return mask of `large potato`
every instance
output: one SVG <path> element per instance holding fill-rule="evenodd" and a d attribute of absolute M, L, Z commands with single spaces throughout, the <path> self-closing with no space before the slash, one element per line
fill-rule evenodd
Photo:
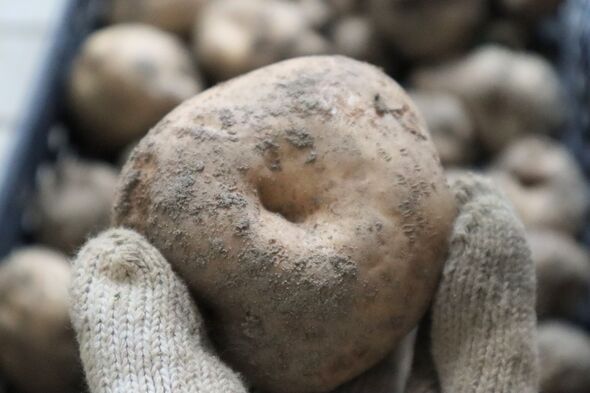
<path fill-rule="evenodd" d="M 414 327 L 425 312 L 439 278 L 455 208 L 430 137 L 412 102 L 400 87 L 374 66 L 341 57 L 311 57 L 282 62 L 256 71 L 206 91 L 173 111 L 141 141 L 125 166 L 114 212 L 115 223 L 142 232 L 165 256 L 186 281 L 206 310 L 220 355 L 258 387 L 275 392 L 324 392 L 362 372 L 383 357 Z"/>
<path fill-rule="evenodd" d="M 69 90 L 69 101 L 73 116 L 77 123 L 80 138 L 86 145 L 95 150 L 112 152 L 119 150 L 129 143 L 142 136 L 168 112 L 181 102 L 197 93 L 201 88 L 201 83 L 195 72 L 190 53 L 173 35 L 147 25 L 137 24 L 121 24 L 99 30 L 88 38 L 75 61 L 70 79 Z"/>
<path fill-rule="evenodd" d="M 6 377 L 23 393 L 74 393 L 82 390 L 82 369 L 79 363 L 78 352 L 73 330 L 70 325 L 68 310 L 68 291 L 70 279 L 70 268 L 65 256 L 45 248 L 37 247 L 29 247 L 17 251 L 4 260 L 0 266 L 0 368 L 2 375 Z"/>

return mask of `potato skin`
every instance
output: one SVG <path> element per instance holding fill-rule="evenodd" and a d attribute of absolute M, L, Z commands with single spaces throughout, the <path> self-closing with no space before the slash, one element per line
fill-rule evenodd
<path fill-rule="evenodd" d="M 167 113 L 181 102 L 201 90 L 201 82 L 195 71 L 190 53 L 175 36 L 150 26 L 136 23 L 127 23 L 108 27 L 97 31 L 87 39 L 74 63 L 69 83 L 69 106 L 79 129 L 79 138 L 84 145 L 101 153 L 110 153 L 117 152 L 129 143 L 141 137 Z"/>
<path fill-rule="evenodd" d="M 455 211 L 454 199 L 448 189 L 435 149 L 412 102 L 398 85 L 374 66 L 342 57 L 298 58 L 266 67 L 213 88 L 184 103 L 161 121 L 137 146 L 123 170 L 114 213 L 115 224 L 129 227 L 145 235 L 163 254 L 186 281 L 205 310 L 220 355 L 255 385 L 268 392 L 325 392 L 361 373 L 386 355 L 415 326 L 427 308 L 440 275 Z"/>
<path fill-rule="evenodd" d="M 44 247 L 28 247 L 16 251 L 4 260 L 0 266 L 0 371 L 23 393 L 74 393 L 82 390 L 82 368 L 79 361 L 76 341 L 70 323 L 68 311 L 68 291 L 71 274 L 69 265 L 65 256 Z"/>

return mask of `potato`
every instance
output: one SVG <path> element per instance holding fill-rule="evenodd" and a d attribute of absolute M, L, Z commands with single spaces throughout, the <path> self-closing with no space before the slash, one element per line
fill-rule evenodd
<path fill-rule="evenodd" d="M 117 171 L 107 164 L 77 160 L 68 158 L 57 163 L 55 167 L 47 168 L 40 172 L 36 195 L 30 213 L 36 239 L 40 242 L 60 250 L 65 253 L 71 255 L 81 246 L 90 235 L 94 234 L 107 227 L 110 221 L 110 213 L 114 198 L 118 175 Z"/>
<path fill-rule="evenodd" d="M 375 27 L 390 44 L 404 56 L 411 60 L 430 60 L 449 55 L 469 45 L 473 39 L 475 31 L 486 15 L 487 4 L 486 0 L 447 0 L 443 1 L 389 0 L 369 0 L 370 13 Z"/>
<path fill-rule="evenodd" d="M 205 3 L 211 0 L 110 0 L 110 21 L 114 23 L 137 22 L 148 24 L 183 36 L 188 36 L 192 30 L 194 22 Z"/>
<path fill-rule="evenodd" d="M 584 304 L 590 293 L 590 254 L 569 237 L 559 232 L 547 230 L 530 230 L 527 235 L 532 254 L 532 258 L 536 266 L 537 284 L 537 313 L 539 318 L 554 317 L 575 317 L 580 306 Z"/>
<path fill-rule="evenodd" d="M 309 19 L 301 5 L 283 0 L 218 0 L 210 3 L 204 9 L 195 27 L 194 52 L 204 68 L 215 80 L 224 80 L 277 61 L 292 57 L 324 53 L 330 50 L 328 42 L 318 33 L 313 30 L 313 21 Z"/>
<path fill-rule="evenodd" d="M 318 56 L 290 60 L 266 67 L 208 90 L 174 110 L 140 142 L 124 168 L 114 210 L 114 222 L 142 233 L 158 248 L 187 283 L 205 310 L 215 343 L 224 359 L 256 386 L 270 392 L 325 392 L 357 375 L 383 358 L 417 323 L 427 309 L 440 275 L 456 207 L 424 123 L 404 90 L 375 67 L 343 57 Z"/>
<path fill-rule="evenodd" d="M 540 360 L 540 393 L 584 393 L 590 391 L 590 339 L 584 331 L 570 324 L 555 321 L 541 324 L 538 329 L 538 336 Z"/>
<path fill-rule="evenodd" d="M 415 90 L 410 92 L 410 96 L 417 106 L 424 118 L 442 162 L 443 166 L 455 166 L 468 164 L 475 158 L 476 150 L 475 130 L 467 112 L 461 101 L 455 96 L 445 93 Z"/>
<path fill-rule="evenodd" d="M 338 19 L 332 29 L 330 36 L 336 53 L 358 59 L 369 60 L 372 62 L 384 63 L 379 57 L 383 55 L 370 20 L 366 17 L 362 16 L 349 16 Z"/>
<path fill-rule="evenodd" d="M 500 155 L 492 166 L 494 179 L 512 202 L 526 226 L 536 228 L 549 228 L 572 234 L 577 233 L 585 223 L 585 216 L 588 211 L 590 202 L 588 188 L 584 177 L 576 162 L 566 149 L 558 143 L 544 137 L 528 136 L 516 142 Z"/>
<path fill-rule="evenodd" d="M 70 278 L 70 269 L 65 256 L 45 248 L 37 247 L 27 247 L 14 252 L 0 264 L 0 369 L 3 375 L 13 383 L 22 393 L 59 393 L 78 392 L 82 390 L 82 369 L 79 363 L 76 340 L 69 321 L 68 306 L 68 290 Z"/>
<path fill-rule="evenodd" d="M 566 110 L 558 77 L 548 62 L 539 56 L 529 53 L 512 51 L 496 45 L 485 45 L 465 58 L 449 64 L 421 70 L 415 73 L 413 79 L 416 86 L 422 89 L 443 91 L 459 96 L 469 110 L 475 123 L 479 138 L 487 149 L 492 152 L 498 152 L 520 136 L 527 133 L 546 134 L 554 130 L 562 124 Z"/>
<path fill-rule="evenodd" d="M 173 35 L 146 25 L 136 24 L 122 24 L 105 28 L 92 34 L 84 44 L 74 64 L 69 83 L 69 103 L 73 116 L 79 127 L 79 138 L 89 147 L 95 150 L 110 152 L 117 151 L 134 140 L 142 136 L 169 111 L 181 102 L 197 93 L 201 88 L 201 83 L 195 72 L 190 53 Z"/>
<path fill-rule="evenodd" d="M 310 26 L 316 29 L 322 29 L 332 22 L 336 15 L 332 8 L 326 0 L 292 0 L 300 6 L 305 18 L 309 21 Z"/>

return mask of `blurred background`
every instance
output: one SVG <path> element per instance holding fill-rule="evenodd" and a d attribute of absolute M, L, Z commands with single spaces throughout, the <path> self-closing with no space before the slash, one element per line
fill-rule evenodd
<path fill-rule="evenodd" d="M 107 227 L 118 173 L 137 141 L 174 107 L 208 87 L 263 66 L 289 58 L 308 55 L 341 54 L 378 65 L 406 89 L 422 113 L 448 175 L 471 169 L 489 175 L 510 199 L 526 227 L 537 274 L 541 393 L 590 393 L 590 226 L 588 221 L 590 160 L 590 0 L 33 0 L 0 0 L 0 258 L 0 392 L 61 393 L 85 391 L 76 345 L 67 314 L 69 271 L 68 261 L 88 238 Z"/>

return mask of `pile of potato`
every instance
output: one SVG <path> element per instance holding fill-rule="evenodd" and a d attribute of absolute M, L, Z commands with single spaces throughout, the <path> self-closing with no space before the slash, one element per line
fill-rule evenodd
<path fill-rule="evenodd" d="M 553 64 L 540 49 L 538 28 L 558 11 L 560 0 L 453 0 L 439 1 L 381 0 L 109 0 L 106 25 L 88 37 L 73 62 L 66 88 L 68 134 L 54 147 L 58 158 L 39 169 L 36 192 L 26 213 L 26 228 L 34 244 L 18 248 L 0 264 L 0 375 L 24 393 L 83 392 L 82 373 L 67 312 L 69 272 L 68 260 L 90 236 L 109 226 L 120 165 L 125 162 L 135 144 L 168 112 L 204 89 L 250 71 L 288 58 L 322 54 L 341 54 L 378 65 L 407 89 L 428 127 L 442 163 L 449 173 L 470 168 L 490 175 L 510 199 L 527 228 L 530 247 L 537 270 L 541 393 L 574 393 L 590 391 L 590 335 L 574 321 L 588 320 L 590 292 L 590 253 L 578 240 L 586 224 L 590 201 L 587 179 L 567 148 L 558 141 L 569 117 L 567 99 Z"/>

